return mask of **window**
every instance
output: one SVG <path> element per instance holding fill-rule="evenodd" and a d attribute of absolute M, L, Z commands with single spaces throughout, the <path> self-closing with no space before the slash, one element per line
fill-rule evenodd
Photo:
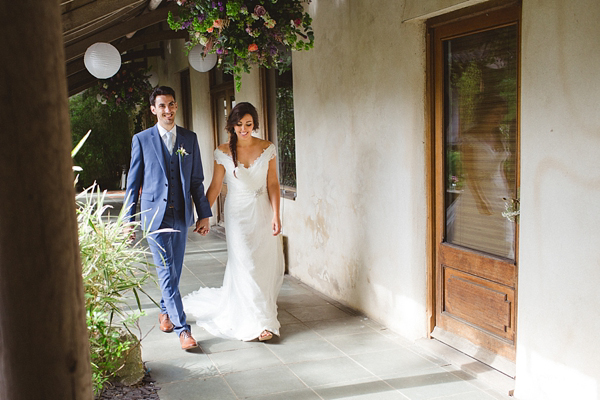
<path fill-rule="evenodd" d="M 296 164 L 293 89 L 292 69 L 279 75 L 279 71 L 271 69 L 266 71 L 267 79 L 268 119 L 270 139 L 276 144 L 278 152 L 279 170 L 279 178 L 282 189 L 282 196 L 293 199 L 296 197 Z"/>

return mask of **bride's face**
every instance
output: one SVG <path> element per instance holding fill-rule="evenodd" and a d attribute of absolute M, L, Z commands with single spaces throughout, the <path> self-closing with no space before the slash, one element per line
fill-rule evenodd
<path fill-rule="evenodd" d="M 251 135 L 254 128 L 254 124 L 252 116 L 249 114 L 247 114 L 242 117 L 234 127 L 238 140 L 246 140 L 252 137 Z"/>

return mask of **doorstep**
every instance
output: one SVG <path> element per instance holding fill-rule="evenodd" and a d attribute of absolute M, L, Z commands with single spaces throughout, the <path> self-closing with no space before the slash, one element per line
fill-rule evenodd
<path fill-rule="evenodd" d="M 435 339 L 428 339 L 424 338 L 414 341 L 416 345 L 427 353 L 433 356 L 438 357 L 458 368 L 468 374 L 475 377 L 492 388 L 504 394 L 512 396 L 515 384 L 515 380 L 511 377 L 439 341 Z"/>

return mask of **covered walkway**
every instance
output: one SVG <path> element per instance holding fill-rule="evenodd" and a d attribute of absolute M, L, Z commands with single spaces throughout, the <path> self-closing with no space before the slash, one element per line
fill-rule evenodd
<path fill-rule="evenodd" d="M 506 395 L 513 381 L 471 359 L 464 360 L 462 367 L 454 361 L 452 365 L 444 355 L 444 347 L 431 340 L 423 340 L 417 344 L 409 342 L 377 323 L 324 296 L 291 277 L 286 276 L 278 302 L 282 336 L 266 343 L 233 341 L 216 338 L 199 328 L 191 321 L 193 333 L 201 346 L 193 352 L 181 351 L 176 334 L 160 332 L 157 322 L 158 309 L 148 301 L 144 306 L 147 315 L 140 320 L 145 337 L 142 342 L 143 359 L 160 389 L 159 395 L 162 400 L 197 399 L 223 400 L 248 398 L 292 400 L 297 399 L 402 399 L 418 400 L 435 399 L 478 400 L 511 399 Z M 226 240 L 214 233 L 204 238 L 190 232 L 181 285 L 182 294 L 186 294 L 202 286 L 217 287 L 221 285 L 227 259 Z M 148 290 L 156 300 L 160 298 L 159 289 L 153 287 Z"/>

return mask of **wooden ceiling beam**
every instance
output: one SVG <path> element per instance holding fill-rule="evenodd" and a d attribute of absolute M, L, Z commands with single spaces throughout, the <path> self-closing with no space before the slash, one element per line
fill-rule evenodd
<path fill-rule="evenodd" d="M 121 53 L 143 45 L 166 40 L 181 39 L 188 39 L 188 31 L 177 31 L 167 30 L 165 31 L 158 31 L 146 33 L 140 32 L 130 39 L 126 39 L 114 45 Z"/>
<path fill-rule="evenodd" d="M 164 57 L 164 48 L 159 47 L 157 48 L 145 49 L 128 53 L 126 53 L 121 56 L 123 62 L 127 61 L 131 61 L 139 59 L 144 59 L 152 57 Z"/>
<path fill-rule="evenodd" d="M 142 13 L 144 9 L 144 4 L 141 7 L 129 9 L 120 10 L 114 13 L 112 13 L 94 21 L 91 23 L 80 26 L 77 28 L 67 32 L 63 32 L 63 39 L 65 47 L 66 47 L 79 40 L 83 40 L 87 37 L 116 25 L 124 21 L 134 18 Z"/>
<path fill-rule="evenodd" d="M 90 74 L 87 70 L 83 70 L 67 78 L 68 88 L 68 95 L 69 97 L 78 93 L 95 85 L 99 80 L 99 79 Z M 148 64 L 145 62 L 136 62 L 128 64 L 136 68 L 142 69 L 147 68 Z"/>
<path fill-rule="evenodd" d="M 169 12 L 176 12 L 178 7 L 176 3 L 172 3 L 164 7 L 160 8 L 137 17 L 112 27 L 66 47 L 65 50 L 65 61 L 69 62 L 83 55 L 89 46 L 98 42 L 112 42 L 132 32 L 140 30 L 152 25 L 166 21 Z"/>
<path fill-rule="evenodd" d="M 188 37 L 187 31 L 157 31 L 148 33 L 140 32 L 135 36 L 133 38 L 124 40 L 120 43 L 113 43 L 119 52 L 122 53 L 137 47 L 166 40 L 177 39 L 187 39 Z M 68 62 L 66 67 L 68 77 L 85 69 L 83 54 L 80 57 Z M 147 57 L 151 57 L 149 54 Z"/>
<path fill-rule="evenodd" d="M 72 11 L 64 13 L 62 16 L 62 20 L 63 32 L 68 32 L 72 30 L 77 29 L 82 26 L 93 24 L 95 21 L 104 19 L 108 16 L 125 10 L 133 9 L 141 5 L 145 5 L 146 0 L 105 0 L 92 3 L 89 3 Z"/>
<path fill-rule="evenodd" d="M 98 0 L 61 0 L 60 3 L 61 14 L 63 14 L 84 6 L 90 3 L 93 3 Z"/>
<path fill-rule="evenodd" d="M 129 53 L 123 54 L 121 57 L 121 61 L 124 62 L 140 59 L 154 57 L 162 57 L 164 54 L 164 48 L 160 47 L 158 48 L 146 49 Z M 86 69 L 83 58 L 79 58 L 67 64 L 67 77 L 70 77 L 81 72 Z"/>
<path fill-rule="evenodd" d="M 85 69 L 67 78 L 68 90 L 68 96 L 71 96 L 80 92 L 94 85 L 98 80 Z"/>

